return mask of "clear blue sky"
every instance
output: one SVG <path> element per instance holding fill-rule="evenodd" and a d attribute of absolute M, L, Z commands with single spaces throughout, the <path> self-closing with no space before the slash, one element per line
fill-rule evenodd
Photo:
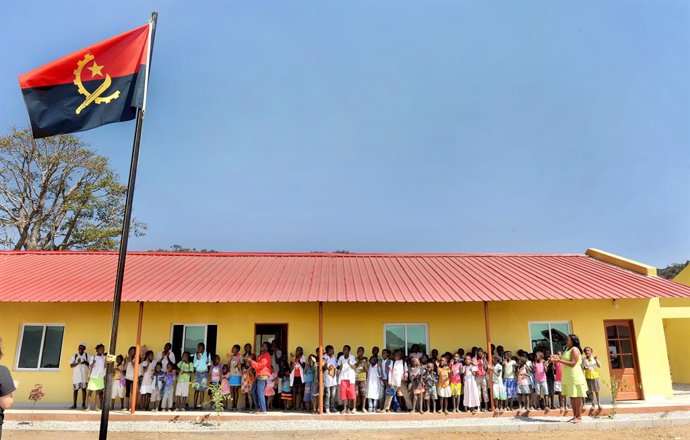
<path fill-rule="evenodd" d="M 260 1 L 240 1 L 122 1 L 106 3 L 38 1 L 1 3 L 0 129 L 28 123 L 17 80 L 19 74 L 72 51 L 144 23 L 153 9 L 160 13 L 135 201 L 135 216 L 151 226 L 147 236 L 131 240 L 131 249 L 151 249 L 175 245 L 233 251 L 302 251 L 347 249 L 357 252 L 580 252 L 594 246 L 659 266 L 690 257 L 690 4 L 685 0 L 592 1 Z M 126 179 L 134 122 L 102 127 L 83 134 Z"/>

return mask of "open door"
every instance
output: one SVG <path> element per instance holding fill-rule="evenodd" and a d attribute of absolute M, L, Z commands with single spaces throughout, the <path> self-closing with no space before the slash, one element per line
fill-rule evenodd
<path fill-rule="evenodd" d="M 287 338 L 288 324 L 257 324 L 255 326 L 255 345 L 254 349 L 258 356 L 261 344 L 264 342 L 268 342 L 272 344 L 275 341 L 282 352 L 287 356 Z"/>
<path fill-rule="evenodd" d="M 612 380 L 617 380 L 619 384 L 616 400 L 638 400 L 643 399 L 643 396 L 639 372 L 634 330 L 632 321 L 628 320 L 622 320 L 618 321 L 604 321 L 606 334 L 609 360 L 609 367 Z"/>

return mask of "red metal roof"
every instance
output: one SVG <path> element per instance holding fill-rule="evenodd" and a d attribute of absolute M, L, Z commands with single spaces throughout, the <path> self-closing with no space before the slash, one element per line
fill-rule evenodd
<path fill-rule="evenodd" d="M 682 297 L 690 297 L 690 288 L 669 280 L 644 276 L 583 255 L 489 254 L 313 254 L 245 253 L 182 253 L 130 252 L 127 259 L 123 301 L 171 302 L 446 302 L 520 300 Z M 0 252 L 0 301 L 35 302 L 79 302 L 112 301 L 117 256 L 115 252 L 7 252 Z"/>

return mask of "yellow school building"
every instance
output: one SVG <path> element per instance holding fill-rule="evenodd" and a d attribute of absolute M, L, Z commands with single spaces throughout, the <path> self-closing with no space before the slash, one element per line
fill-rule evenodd
<path fill-rule="evenodd" d="M 424 351 L 455 352 L 459 348 L 502 346 L 507 350 L 560 350 L 568 333 L 578 334 L 583 346 L 591 346 L 600 359 L 603 401 L 611 399 L 610 383 L 612 376 L 621 382 L 618 399 L 660 401 L 672 398 L 672 381 L 689 383 L 690 354 L 682 338 L 687 336 L 690 319 L 690 286 L 657 277 L 655 268 L 591 248 L 584 254 L 364 254 L 186 253 L 132 252 L 128 254 L 116 354 L 122 354 L 137 343 L 157 352 L 170 341 L 177 356 L 184 350 L 194 351 L 197 342 L 205 342 L 209 352 L 226 356 L 232 345 L 275 340 L 288 353 L 301 345 L 307 353 L 315 353 L 319 344 L 364 346 L 368 354 L 373 346 L 407 350 L 416 343 Z M 91 355 L 97 343 L 109 344 L 116 252 L 18 252 L 0 252 L 0 335 L 5 356 L 0 362 L 9 367 L 20 385 L 14 399 L 26 403 L 32 385 L 39 383 L 44 385 L 44 404 L 71 403 L 72 377 L 69 360 L 81 342 L 86 342 Z"/>

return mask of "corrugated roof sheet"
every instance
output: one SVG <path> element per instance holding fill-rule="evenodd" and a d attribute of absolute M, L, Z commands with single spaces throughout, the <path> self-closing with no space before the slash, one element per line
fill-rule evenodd
<path fill-rule="evenodd" d="M 290 254 L 268 253 L 187 253 L 132 252 L 128 254 L 122 301 L 169 302 L 441 302 L 527 300 L 674 297 L 690 297 L 690 288 L 668 280 L 644 276 L 583 255 L 503 254 Z M 112 300 L 117 252 L 21 252 L 0 252 L 0 301 L 35 302 L 88 302 Z"/>

